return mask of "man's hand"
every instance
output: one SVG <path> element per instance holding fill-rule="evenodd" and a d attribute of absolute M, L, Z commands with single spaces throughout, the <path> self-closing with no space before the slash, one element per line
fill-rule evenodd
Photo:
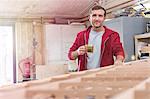
<path fill-rule="evenodd" d="M 116 60 L 114 64 L 115 65 L 123 65 L 124 57 L 120 55 L 119 54 L 116 58 Z"/>
<path fill-rule="evenodd" d="M 84 55 L 86 53 L 86 49 L 85 45 L 81 46 L 75 51 L 71 53 L 73 54 L 71 55 L 72 59 L 76 59 L 79 55 Z"/>
<path fill-rule="evenodd" d="M 114 63 L 114 65 L 118 66 L 119 65 L 123 65 L 123 61 L 121 60 L 116 60 Z"/>
<path fill-rule="evenodd" d="M 80 46 L 77 51 L 78 55 L 84 55 L 86 52 L 87 51 L 85 45 L 81 46 Z"/>

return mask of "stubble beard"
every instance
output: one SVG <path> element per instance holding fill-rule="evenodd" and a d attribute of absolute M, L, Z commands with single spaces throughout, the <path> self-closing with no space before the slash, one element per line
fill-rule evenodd
<path fill-rule="evenodd" d="M 102 26 L 102 24 L 101 24 L 97 26 L 93 25 L 94 28 L 96 29 L 100 29 Z"/>
<path fill-rule="evenodd" d="M 100 29 L 101 25 L 97 26 L 94 26 L 94 28 L 98 29 L 99 27 Z"/>
<path fill-rule="evenodd" d="M 97 28 L 101 28 L 102 27 L 102 23 L 101 23 L 97 26 L 96 24 L 95 26 L 93 22 L 93 27 L 97 29 Z"/>
<path fill-rule="evenodd" d="M 101 31 L 101 30 L 103 26 L 102 24 L 97 25 L 97 26 L 93 24 L 93 30 L 97 31 Z"/>

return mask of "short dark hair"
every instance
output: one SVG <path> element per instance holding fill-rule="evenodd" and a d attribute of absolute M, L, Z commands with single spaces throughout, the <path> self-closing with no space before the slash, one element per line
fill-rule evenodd
<path fill-rule="evenodd" d="M 93 6 L 90 10 L 90 14 L 93 10 L 100 10 L 100 9 L 104 11 L 104 16 L 106 16 L 106 9 L 99 5 L 97 5 Z"/>

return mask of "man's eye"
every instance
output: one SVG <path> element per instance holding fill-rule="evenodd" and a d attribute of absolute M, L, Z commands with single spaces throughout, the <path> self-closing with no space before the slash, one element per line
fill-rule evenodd
<path fill-rule="evenodd" d="M 99 15 L 99 17 L 102 17 L 102 15 Z"/>
<path fill-rule="evenodd" d="M 99 15 L 93 14 L 92 17 L 97 17 L 95 16 L 101 17 L 104 15 Z"/>
<path fill-rule="evenodd" d="M 94 14 L 91 16 L 95 17 L 98 15 Z"/>

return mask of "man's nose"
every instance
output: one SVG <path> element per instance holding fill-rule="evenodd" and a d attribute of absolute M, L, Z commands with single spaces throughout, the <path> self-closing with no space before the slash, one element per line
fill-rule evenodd
<path fill-rule="evenodd" d="M 98 14 L 96 17 L 96 20 L 100 19 L 99 18 Z"/>

